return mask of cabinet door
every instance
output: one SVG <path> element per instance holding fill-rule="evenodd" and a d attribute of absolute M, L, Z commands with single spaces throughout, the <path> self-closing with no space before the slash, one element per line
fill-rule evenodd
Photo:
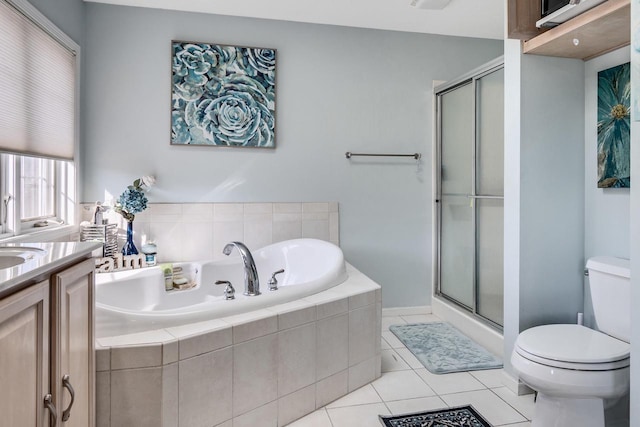
<path fill-rule="evenodd" d="M 0 425 L 28 427 L 40 427 L 49 426 L 49 414 L 44 405 L 44 400 L 49 391 L 49 282 L 42 282 L 0 300 Z"/>
<path fill-rule="evenodd" d="M 536 21 L 540 19 L 541 15 L 541 4 L 540 0 L 507 0 L 507 34 L 508 38 L 512 39 L 529 40 L 544 31 L 536 27 Z"/>
<path fill-rule="evenodd" d="M 95 425 L 94 402 L 95 397 L 94 314 L 94 272 L 95 264 L 92 258 L 52 276 L 52 296 L 55 300 L 52 305 L 55 311 L 52 317 L 52 351 L 55 355 L 55 361 L 52 365 L 53 394 L 59 414 L 59 425 L 67 427 L 91 427 Z"/>

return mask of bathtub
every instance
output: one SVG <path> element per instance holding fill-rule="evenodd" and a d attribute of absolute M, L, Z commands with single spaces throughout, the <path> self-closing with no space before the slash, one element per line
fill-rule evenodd
<path fill-rule="evenodd" d="M 302 298 L 326 290 L 347 280 L 344 257 L 340 248 L 330 243 L 314 239 L 296 239 L 273 244 L 252 252 L 258 273 L 261 296 L 244 296 L 244 267 L 241 259 L 235 250 L 229 259 L 184 263 L 173 263 L 174 268 L 182 269 L 181 274 L 196 286 L 189 289 L 166 291 L 161 266 L 109 273 L 96 274 L 96 334 L 97 338 L 174 326 L 240 314 Z M 235 289 L 235 300 L 226 300 L 224 296 L 225 285 L 214 285 L 219 280 L 231 282 Z M 278 276 L 278 291 L 269 291 L 268 281 L 273 273 L 282 269 L 286 270 Z"/>
<path fill-rule="evenodd" d="M 159 267 L 97 275 L 96 335 L 96 426 L 172 427 L 251 426 L 260 425 L 283 426 L 371 382 L 381 375 L 381 287 L 344 260 L 341 250 L 332 244 L 312 239 L 300 239 L 275 244 L 253 252 L 261 285 L 262 296 L 244 297 L 244 269 L 239 257 L 210 262 L 176 263 L 197 285 L 194 289 L 166 292 Z M 224 288 L 213 284 L 217 280 L 230 280 L 236 288 L 236 300 L 227 301 L 222 298 Z M 267 283 L 273 272 L 284 268 L 286 273 L 278 276 L 279 290 L 270 292 Z"/>

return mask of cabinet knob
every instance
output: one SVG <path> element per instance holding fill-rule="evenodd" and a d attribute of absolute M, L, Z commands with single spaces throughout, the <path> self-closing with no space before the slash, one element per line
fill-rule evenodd
<path fill-rule="evenodd" d="M 70 418 L 72 406 L 73 406 L 75 398 L 75 393 L 73 388 L 70 382 L 70 378 L 68 374 L 63 376 L 62 381 L 63 386 L 67 389 L 71 397 L 71 400 L 67 408 L 63 411 L 62 420 L 64 423 Z"/>

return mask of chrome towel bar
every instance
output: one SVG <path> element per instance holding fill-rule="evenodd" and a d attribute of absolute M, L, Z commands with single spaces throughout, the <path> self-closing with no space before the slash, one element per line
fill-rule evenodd
<path fill-rule="evenodd" d="M 383 157 L 411 157 L 417 160 L 421 159 L 421 154 L 419 153 L 407 154 L 382 154 L 362 153 L 358 153 L 346 152 L 345 155 L 347 159 L 349 159 L 354 156 L 360 156 Z"/>

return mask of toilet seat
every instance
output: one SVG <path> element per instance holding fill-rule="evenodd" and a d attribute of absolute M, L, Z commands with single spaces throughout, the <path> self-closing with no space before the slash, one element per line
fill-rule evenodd
<path fill-rule="evenodd" d="M 515 351 L 521 356 L 531 361 L 552 367 L 575 370 L 588 371 L 602 371 L 626 368 L 630 363 L 630 344 L 607 335 L 580 325 L 568 324 L 538 326 L 524 331 L 518 336 L 515 345 Z"/>

